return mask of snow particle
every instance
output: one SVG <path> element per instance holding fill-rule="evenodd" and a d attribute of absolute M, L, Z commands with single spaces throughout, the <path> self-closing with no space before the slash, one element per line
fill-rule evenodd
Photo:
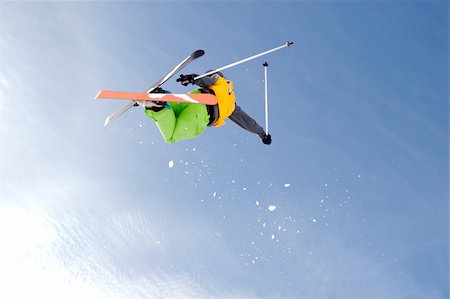
<path fill-rule="evenodd" d="M 275 211 L 277 207 L 274 205 L 270 205 L 268 208 L 269 211 L 271 212 Z"/>
<path fill-rule="evenodd" d="M 173 168 L 174 164 L 173 160 L 170 160 L 168 164 L 169 168 Z"/>
<path fill-rule="evenodd" d="M 291 186 L 289 183 L 285 183 L 284 186 L 285 187 L 287 188 Z"/>

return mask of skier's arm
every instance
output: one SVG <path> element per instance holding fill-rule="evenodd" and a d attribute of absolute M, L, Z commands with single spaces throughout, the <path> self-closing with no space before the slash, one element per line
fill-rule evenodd
<path fill-rule="evenodd" d="M 180 75 L 180 76 L 176 81 L 181 83 L 182 85 L 187 86 L 190 82 L 190 84 L 194 84 L 204 88 L 206 88 L 213 84 L 218 80 L 219 76 L 220 75 L 214 74 L 210 76 L 206 76 L 196 80 L 193 79 L 199 75 L 195 74 L 190 74 L 188 75 Z"/>
<path fill-rule="evenodd" d="M 236 105 L 235 104 L 235 108 L 233 112 L 228 118 L 242 128 L 252 133 L 256 134 L 262 139 L 265 144 L 270 144 L 271 142 L 271 136 L 265 133 L 263 128 L 251 117 L 240 108 L 240 106 Z"/>
<path fill-rule="evenodd" d="M 197 85 L 201 87 L 208 87 L 213 84 L 218 80 L 219 76 L 216 74 L 213 75 L 209 77 L 210 76 L 207 76 L 203 77 L 194 81 L 193 80 L 193 84 Z"/>

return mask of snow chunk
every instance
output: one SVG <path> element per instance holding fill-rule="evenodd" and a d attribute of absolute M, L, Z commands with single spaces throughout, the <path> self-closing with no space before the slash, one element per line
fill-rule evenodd
<path fill-rule="evenodd" d="M 291 186 L 289 183 L 285 183 L 284 186 L 285 187 L 287 188 Z"/>
<path fill-rule="evenodd" d="M 168 164 L 169 168 L 173 168 L 174 164 L 173 160 L 170 160 Z"/>
<path fill-rule="evenodd" d="M 271 212 L 275 211 L 277 207 L 274 205 L 270 205 L 268 208 L 269 211 Z"/>

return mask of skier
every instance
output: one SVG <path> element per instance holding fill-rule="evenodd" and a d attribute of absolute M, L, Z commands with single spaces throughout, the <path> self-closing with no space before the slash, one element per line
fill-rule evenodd
<path fill-rule="evenodd" d="M 157 123 L 158 127 L 166 142 L 171 144 L 177 141 L 194 138 L 200 135 L 206 128 L 211 126 L 218 127 L 225 124 L 225 119 L 229 119 L 245 130 L 258 135 L 261 139 L 263 143 L 267 145 L 271 144 L 271 135 L 265 133 L 263 128 L 252 118 L 241 109 L 235 102 L 235 96 L 232 81 L 226 80 L 221 72 L 217 72 L 207 76 L 195 80 L 196 74 L 182 75 L 176 80 L 184 86 L 190 84 L 194 84 L 201 87 L 190 92 L 191 94 L 206 93 L 214 94 L 218 100 L 218 104 L 214 105 L 195 104 L 183 102 L 173 102 L 169 103 L 154 101 L 137 101 L 139 105 L 144 106 L 146 115 Z M 160 88 L 157 88 L 153 93 L 170 93 Z"/>

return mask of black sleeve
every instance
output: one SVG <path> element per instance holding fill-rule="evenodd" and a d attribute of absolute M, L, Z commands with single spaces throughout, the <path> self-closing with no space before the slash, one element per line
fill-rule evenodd
<path fill-rule="evenodd" d="M 210 77 L 208 76 L 203 77 L 194 81 L 194 84 L 199 86 L 202 87 L 207 87 L 213 84 L 218 80 L 219 76 L 216 74 L 214 74 L 214 75 Z"/>
<path fill-rule="evenodd" d="M 250 132 L 258 135 L 259 137 L 263 138 L 265 134 L 264 129 L 251 117 L 246 113 L 237 105 L 235 105 L 235 109 L 231 115 L 230 115 L 229 119 L 238 125 L 242 128 Z"/>

